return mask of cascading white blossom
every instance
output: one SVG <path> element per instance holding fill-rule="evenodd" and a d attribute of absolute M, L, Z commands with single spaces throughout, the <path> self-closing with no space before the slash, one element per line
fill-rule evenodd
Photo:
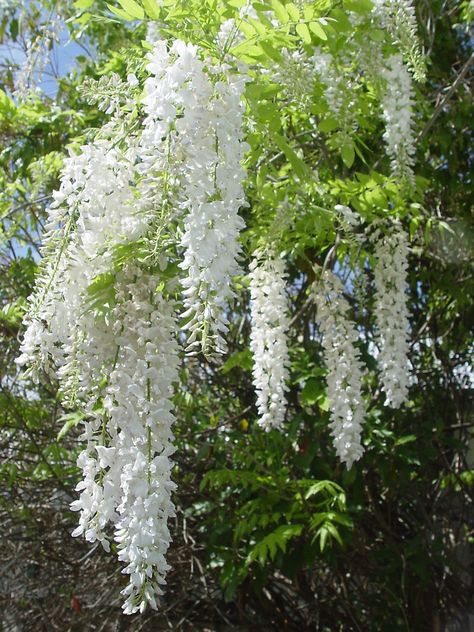
<path fill-rule="evenodd" d="M 391 160 L 392 175 L 406 179 L 410 182 L 414 181 L 412 167 L 414 163 L 415 143 L 413 128 L 413 107 L 414 99 L 411 78 L 403 62 L 401 55 L 396 54 L 390 56 L 385 62 L 381 75 L 385 82 L 385 89 L 382 99 L 383 116 L 386 128 L 383 136 L 387 147 L 387 152 Z"/>
<path fill-rule="evenodd" d="M 377 327 L 376 341 L 379 353 L 377 359 L 380 370 L 382 389 L 386 396 L 385 404 L 397 409 L 406 401 L 410 379 L 410 367 L 408 359 L 409 347 L 409 314 L 407 304 L 408 239 L 404 231 L 399 227 L 386 234 L 376 231 L 374 279 L 375 285 L 375 311 Z"/>
<path fill-rule="evenodd" d="M 18 363 L 29 365 L 37 377 L 40 365 L 58 378 L 65 405 L 82 409 L 85 447 L 77 461 L 84 475 L 77 488 L 80 496 L 72 505 L 79 515 L 79 524 L 74 533 L 110 549 L 111 530 L 130 582 L 124 590 L 124 612 L 130 614 L 155 605 L 168 568 L 165 556 L 171 538 L 166 521 L 173 515 L 171 469 L 173 413 L 171 399 L 178 376 L 178 350 L 175 306 L 162 293 L 178 291 L 177 279 L 161 280 L 170 258 L 184 254 L 184 304 L 191 347 L 200 339 L 203 347 L 223 350 L 229 300 L 234 295 L 228 280 L 237 271 L 238 235 L 243 223 L 237 212 L 244 203 L 242 157 L 246 145 L 242 141 L 242 92 L 246 79 L 245 74 L 231 72 L 228 66 L 210 66 L 201 60 L 197 47 L 176 40 L 170 48 L 160 39 L 149 53 L 143 103 L 144 116 L 141 134 L 122 135 L 128 124 L 115 93 L 119 85 L 124 104 L 130 102 L 126 92 L 138 84 L 131 74 L 127 82 L 103 81 L 102 90 L 110 90 L 110 105 L 106 109 L 114 117 L 101 129 L 95 141 L 84 146 L 65 161 L 60 187 L 49 210 L 41 270 L 25 322 L 27 326 Z M 139 267 L 134 262 L 134 248 L 150 248 Z"/>
<path fill-rule="evenodd" d="M 186 141 L 186 159 L 183 176 L 185 180 L 183 206 L 186 212 L 181 244 L 184 249 L 184 259 L 179 267 L 188 273 L 182 282 L 185 312 L 181 316 L 187 321 L 182 329 L 189 332 L 187 350 L 201 349 L 205 354 L 212 350 L 222 354 L 226 350 L 225 334 L 228 329 L 228 306 L 235 294 L 230 279 L 241 271 L 237 260 L 240 250 L 239 233 L 245 224 L 237 212 L 246 203 L 242 184 L 245 174 L 242 164 L 243 155 L 248 146 L 243 141 L 242 119 L 244 108 L 241 97 L 247 79 L 245 74 L 230 74 L 225 67 L 212 69 L 216 81 L 212 81 L 202 66 L 193 73 L 186 96 L 184 115 L 177 123 L 177 131 Z"/>
<path fill-rule="evenodd" d="M 82 439 L 88 444 L 77 460 L 85 475 L 77 487 L 81 494 L 71 507 L 80 513 L 79 525 L 72 535 L 84 535 L 88 541 L 99 540 L 108 551 L 110 537 L 105 530 L 109 523 L 115 528 L 114 540 L 118 543 L 119 559 L 126 564 L 123 572 L 130 575 L 130 582 L 123 592 L 125 598 L 124 611 L 128 614 L 143 610 L 148 603 L 156 609 L 156 595 L 161 594 L 168 566 L 164 557 L 170 541 L 167 520 L 175 514 L 170 495 L 175 486 L 171 480 L 171 456 L 174 451 L 171 427 L 174 421 L 171 399 L 179 365 L 174 308 L 156 289 L 160 278 L 132 268 L 116 275 L 116 305 L 111 313 L 113 337 L 109 349 L 107 384 L 103 392 L 103 408 L 98 414 L 89 416 Z"/>
<path fill-rule="evenodd" d="M 144 212 L 153 214 L 159 229 L 167 222 L 178 217 L 181 203 L 180 196 L 184 181 L 183 170 L 187 155 L 187 139 L 179 134 L 177 128 L 177 117 L 186 116 L 185 100 L 189 90 L 189 84 L 201 63 L 197 58 L 197 48 L 176 40 L 169 51 L 165 40 L 158 40 L 149 54 L 146 68 L 149 74 L 145 82 L 143 102 L 145 115 L 139 145 L 139 158 L 138 171 L 143 176 L 139 185 L 140 193 L 140 205 Z"/>
<path fill-rule="evenodd" d="M 426 73 L 425 61 L 420 50 L 419 41 L 417 30 L 417 22 L 413 0 L 373 0 L 373 13 L 379 21 L 381 26 L 389 32 L 393 40 L 393 44 L 398 47 L 406 61 L 414 77 L 418 81 L 424 81 Z"/>
<path fill-rule="evenodd" d="M 35 373 L 40 365 L 53 371 L 52 366 L 61 367 L 69 363 L 68 346 L 76 347 L 80 317 L 86 296 L 87 287 L 97 275 L 108 270 L 111 265 L 112 247 L 118 243 L 135 239 L 145 229 L 140 216 L 133 207 L 133 193 L 130 189 L 129 182 L 134 173 L 135 150 L 131 146 L 124 152 L 116 147 L 112 141 L 104 138 L 91 144 L 82 146 L 79 154 L 73 153 L 66 159 L 62 174 L 60 189 L 52 194 L 54 199 L 48 211 L 41 265 L 35 291 L 30 299 L 30 308 L 26 320 L 27 327 L 21 347 L 21 355 L 17 363 L 30 365 Z M 87 326 L 82 330 L 88 332 Z"/>
<path fill-rule="evenodd" d="M 250 266 L 250 300 L 251 322 L 250 346 L 253 356 L 253 381 L 257 396 L 258 424 L 267 431 L 273 428 L 282 429 L 286 411 L 286 397 L 289 361 L 287 342 L 287 332 L 289 328 L 289 306 L 285 289 L 286 275 L 284 261 L 272 255 L 267 256 L 257 254 Z"/>
<path fill-rule="evenodd" d="M 272 80 L 281 86 L 287 99 L 295 101 L 300 107 L 306 107 L 310 104 L 316 78 L 316 74 L 313 61 L 305 52 L 299 50 L 289 51 L 285 48 L 281 51 L 282 61 L 275 68 L 272 72 Z"/>
<path fill-rule="evenodd" d="M 141 270 L 114 275 L 114 303 L 107 318 L 101 318 L 88 308 L 88 287 L 95 277 L 112 269 L 113 248 L 120 243 L 138 238 L 146 228 L 143 213 L 135 208 L 133 191 L 128 184 L 134 173 L 135 149 L 123 153 L 106 140 L 83 147 L 78 170 L 71 173 L 71 163 L 66 165 L 60 192 L 55 195 L 58 205 L 71 203 L 79 213 L 61 261 L 61 276 L 55 280 L 53 296 L 47 296 L 39 313 L 50 318 L 46 327 L 51 333 L 50 338 L 41 335 L 42 345 L 49 344 L 48 353 L 53 354 L 58 376 L 69 401 L 74 397 L 82 406 L 85 416 L 83 439 L 87 444 L 77 461 L 83 472 L 83 480 L 78 484 L 79 498 L 72 506 L 80 515 L 76 536 L 83 534 L 90 543 L 99 540 L 106 549 L 110 548 L 107 526 L 115 525 L 120 560 L 126 563 L 125 572 L 130 573 L 130 584 L 124 591 L 126 614 L 142 610 L 147 603 L 154 607 L 168 567 L 164 558 L 170 539 L 166 519 L 175 512 L 169 496 L 173 486 L 170 478 L 172 443 L 171 425 L 174 419 L 171 413 L 172 384 L 177 380 L 177 344 L 174 338 L 176 327 L 172 307 L 157 294 L 158 276 L 147 277 Z M 30 360 L 24 349 L 20 362 Z M 44 305 L 56 311 L 46 314 Z"/>
<path fill-rule="evenodd" d="M 161 224 L 172 219 L 183 223 L 180 240 L 185 255 L 179 267 L 188 273 L 182 281 L 185 325 L 182 330 L 188 332 L 188 350 L 224 352 L 228 318 L 228 304 L 235 294 L 228 280 L 240 270 L 237 259 L 240 250 L 238 235 L 244 224 L 238 213 L 245 201 L 242 184 L 245 174 L 241 164 L 246 145 L 242 140 L 242 120 L 244 107 L 240 98 L 246 82 L 245 73 L 232 73 L 227 66 L 218 67 L 208 66 L 200 58 L 197 47 L 177 40 L 167 51 L 166 42 L 158 41 L 150 54 L 147 68 L 151 76 L 146 80 L 144 104 L 146 114 L 140 147 L 141 171 L 144 176 L 142 184 L 142 204 L 159 211 Z M 150 197 L 150 190 L 160 199 Z M 155 187 L 159 180 L 162 188 Z"/>
<path fill-rule="evenodd" d="M 322 342 L 327 370 L 327 391 L 330 407 L 331 421 L 330 425 L 336 451 L 339 458 L 350 468 L 354 462 L 360 459 L 363 453 L 361 435 L 365 412 L 365 408 L 362 392 L 362 364 L 359 351 L 355 345 L 359 338 L 355 325 L 348 318 L 349 305 L 343 294 L 344 288 L 339 278 L 329 271 L 325 271 L 320 282 L 313 285 L 313 293 L 317 311 L 317 321 L 322 337 Z"/>
<path fill-rule="evenodd" d="M 176 336 L 177 324 L 175 320 L 173 305 L 158 293 L 156 286 L 160 279 L 155 276 L 144 277 L 137 270 L 136 278 L 127 283 L 122 283 L 118 298 L 121 314 L 117 314 L 116 341 L 119 349 L 104 400 L 104 405 L 110 420 L 110 433 L 115 453 L 110 456 L 111 468 L 120 474 L 120 502 L 116 508 L 115 539 L 118 543 L 119 559 L 127 564 L 123 572 L 130 574 L 130 584 L 123 592 L 126 597 L 124 611 L 129 614 L 144 609 L 147 603 L 156 608 L 155 596 L 161 594 L 168 566 L 165 555 L 171 540 L 167 522 L 174 512 L 171 494 L 175 487 L 171 479 L 171 456 L 174 452 L 172 426 L 174 419 L 172 408 L 173 383 L 177 381 L 179 363 Z M 122 462 L 122 467 L 116 467 L 115 458 Z"/>

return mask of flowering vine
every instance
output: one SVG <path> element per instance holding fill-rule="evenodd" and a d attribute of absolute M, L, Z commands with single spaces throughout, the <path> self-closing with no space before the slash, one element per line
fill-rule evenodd
<path fill-rule="evenodd" d="M 93 139 L 66 157 L 59 187 L 49 208 L 40 269 L 25 321 L 26 327 L 19 360 L 39 380 L 41 367 L 58 380 L 65 405 L 82 411 L 84 448 L 77 461 L 82 473 L 73 507 L 80 522 L 74 533 L 109 550 L 114 543 L 130 581 L 123 591 L 125 612 L 129 614 L 156 606 L 169 567 L 165 557 L 170 541 L 168 519 L 174 515 L 172 469 L 174 415 L 172 401 L 182 353 L 224 353 L 234 294 L 232 278 L 240 273 L 242 209 L 246 208 L 244 156 L 249 147 L 245 140 L 245 92 L 247 84 L 266 78 L 266 95 L 282 95 L 311 111 L 315 86 L 324 97 L 316 112 L 304 113 L 312 126 L 309 139 L 294 149 L 286 142 L 273 105 L 259 108 L 249 127 L 251 132 L 267 125 L 280 151 L 269 163 L 285 158 L 301 180 L 305 153 L 345 148 L 344 163 L 349 170 L 356 156 L 353 137 L 360 123 L 354 107 L 380 60 L 379 91 L 386 129 L 384 137 L 394 176 L 413 182 L 414 150 L 411 77 L 403 60 L 406 51 L 392 52 L 393 41 L 404 42 L 401 32 L 411 32 L 411 11 L 403 22 L 389 2 L 375 2 L 374 15 L 393 33 L 388 57 L 380 44 L 372 64 L 350 44 L 344 53 L 325 45 L 283 50 L 276 68 L 250 68 L 232 58 L 232 46 L 246 45 L 245 33 L 260 17 L 249 3 L 214 34 L 215 56 L 196 44 L 161 39 L 160 27 L 149 28 L 146 57 L 141 70 L 129 73 L 125 82 L 116 74 L 86 83 L 81 92 L 110 118 Z M 259 427 L 283 429 L 290 364 L 287 337 L 290 325 L 285 261 L 276 251 L 256 251 L 250 267 L 250 338 Z M 361 435 L 365 412 L 362 390 L 363 369 L 357 345 L 359 338 L 340 279 L 327 270 L 312 288 L 325 358 L 332 433 L 337 455 L 349 467 L 363 455 Z M 375 244 L 379 358 L 383 388 L 389 405 L 400 406 L 407 394 L 406 236 L 397 230 Z M 363 247 L 360 227 L 367 219 L 342 203 L 335 206 L 338 232 L 353 233 L 352 241 Z M 263 203 L 276 199 L 289 173 L 284 167 L 271 181 L 272 193 L 261 185 Z M 273 231 L 293 232 L 278 215 Z M 328 20 L 312 23 L 320 39 Z M 314 186 L 320 196 L 328 190 L 322 182 Z M 335 131 L 327 144 L 320 135 Z M 283 20 L 287 9 L 278 4 Z"/>
<path fill-rule="evenodd" d="M 246 75 L 204 63 L 196 46 L 176 40 L 170 48 L 160 39 L 149 52 L 143 102 L 144 117 L 140 134 L 127 132 L 130 93 L 139 82 L 130 75 L 127 84 L 116 79 L 100 82 L 104 107 L 112 117 L 100 131 L 96 139 L 66 159 L 59 188 L 50 207 L 40 272 L 25 321 L 27 326 L 18 363 L 28 365 L 36 379 L 42 366 L 59 379 L 64 404 L 82 409 L 85 448 L 77 461 L 84 474 L 72 509 L 79 511 L 79 525 L 73 535 L 84 535 L 89 542 L 99 541 L 109 551 L 112 526 L 119 556 L 131 581 L 123 591 L 125 613 L 141 612 L 148 604 L 155 608 L 168 567 L 165 558 L 170 539 L 167 521 L 173 514 L 171 470 L 173 413 L 171 399 L 178 376 L 177 308 L 166 296 L 178 291 L 178 280 L 165 269 L 182 254 L 184 318 L 190 331 L 188 350 L 198 338 L 203 350 L 223 351 L 228 300 L 234 295 L 228 280 L 237 270 L 238 234 L 243 225 L 237 211 L 244 204 L 242 159 L 243 153 L 241 95 Z"/>

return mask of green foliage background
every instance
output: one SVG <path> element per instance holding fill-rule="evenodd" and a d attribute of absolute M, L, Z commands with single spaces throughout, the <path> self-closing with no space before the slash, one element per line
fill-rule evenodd
<path fill-rule="evenodd" d="M 24 304 L 32 287 L 45 208 L 56 185 L 65 147 L 79 143 L 106 118 L 77 86 L 115 72 L 124 79 L 130 70 L 141 74 L 146 19 L 165 20 L 169 34 L 208 47 L 221 22 L 244 3 L 237 1 L 167 1 L 160 7 L 152 1 L 123 0 L 115 7 L 90 0 L 78 0 L 65 8 L 72 37 L 82 37 L 94 52 L 78 58 L 75 73 L 59 79 L 55 100 L 38 95 L 18 105 L 11 97 L 13 68 L 2 67 L 0 101 L 0 268 L 0 454 L 0 497 L 2 630 L 21 623 L 24 630 L 147 630 L 174 629 L 436 631 L 460 621 L 472 604 L 473 473 L 471 388 L 464 387 L 454 371 L 472 356 L 472 106 L 469 91 L 471 2 L 420 2 L 417 7 L 422 41 L 428 52 L 427 82 L 418 86 L 417 186 L 409 193 L 392 178 L 381 150 L 381 130 L 370 91 L 357 95 L 359 130 L 354 138 L 345 134 L 316 93 L 306 109 L 277 93 L 269 75 L 254 78 L 245 95 L 255 126 L 249 138 L 247 229 L 243 236 L 245 255 L 273 239 L 288 261 L 292 295 L 291 382 L 286 434 L 258 430 L 250 370 L 248 296 L 245 278 L 238 280 L 240 291 L 233 313 L 228 356 L 223 362 L 199 357 L 185 360 L 177 398 L 176 517 L 168 589 L 160 612 L 129 619 L 122 617 L 117 597 L 122 578 L 117 563 L 69 536 L 76 517 L 67 510 L 78 475 L 75 465 L 79 415 L 61 408 L 55 384 L 44 380 L 39 387 L 19 379 L 15 363 Z M 362 265 L 367 253 L 355 252 L 332 209 L 337 202 L 351 205 L 367 222 L 392 216 L 401 220 L 411 235 L 410 292 L 416 383 L 403 410 L 385 409 L 374 371 L 367 382 L 368 412 L 364 434 L 365 456 L 348 472 L 336 461 L 328 430 L 329 414 L 320 344 L 314 337 L 314 309 L 307 297 L 315 265 Z M 307 2 L 304 13 L 293 2 L 257 2 L 262 19 L 250 27 L 236 54 L 250 65 L 257 63 L 271 69 L 281 60 L 281 49 L 327 42 L 337 51 L 352 31 L 346 13 L 353 10 L 363 19 L 372 6 L 368 0 Z M 5 46 L 40 28 L 42 12 L 53 5 L 45 0 L 4 18 L 0 30 Z M 351 296 L 355 318 L 367 336 L 360 349 L 369 368 L 376 369 L 367 348 L 375 323 Z M 365 272 L 364 306 L 373 304 L 369 273 Z M 273 11 L 282 27 L 274 28 L 263 12 Z M 361 27 L 359 41 L 380 36 Z"/>

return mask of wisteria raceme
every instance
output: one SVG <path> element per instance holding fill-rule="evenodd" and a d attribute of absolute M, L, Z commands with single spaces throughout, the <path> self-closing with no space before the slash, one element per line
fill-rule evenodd
<path fill-rule="evenodd" d="M 143 205 L 161 212 L 157 222 L 162 224 L 172 219 L 184 222 L 180 240 L 185 255 L 180 267 L 188 273 L 182 282 L 184 289 L 184 330 L 189 331 L 188 350 L 202 349 L 206 353 L 212 350 L 222 352 L 225 348 L 224 334 L 227 330 L 227 304 L 234 294 L 228 279 L 239 271 L 237 259 L 240 248 L 237 237 L 244 224 L 237 211 L 245 204 L 242 184 L 245 174 L 241 164 L 246 145 L 242 140 L 242 123 L 243 107 L 241 96 L 246 80 L 245 74 L 231 72 L 227 66 L 218 67 L 208 66 L 200 59 L 198 47 L 176 40 L 168 51 L 165 41 L 156 42 L 147 66 L 150 76 L 146 81 L 144 103 L 146 116 L 140 145 L 141 171 L 144 175 L 141 187 Z M 150 197 L 150 190 L 154 192 L 158 199 Z"/>
<path fill-rule="evenodd" d="M 320 282 L 314 284 L 313 291 L 317 312 L 317 321 L 322 337 L 322 342 L 327 370 L 327 390 L 330 408 L 331 420 L 330 427 L 338 457 L 350 468 L 354 462 L 360 459 L 363 453 L 361 435 L 365 412 L 365 408 L 362 392 L 362 365 L 359 352 L 355 345 L 359 337 L 355 325 L 348 318 L 349 305 L 343 294 L 344 288 L 339 278 L 329 271 L 325 271 Z"/>
<path fill-rule="evenodd" d="M 403 62 L 401 55 L 396 54 L 389 57 L 382 72 L 382 77 L 385 81 L 385 91 L 382 97 L 383 116 L 386 128 L 384 134 L 388 154 L 391 159 L 392 174 L 402 178 L 409 182 L 413 182 L 413 172 L 412 167 L 414 162 L 415 142 L 413 128 L 413 93 L 410 76 Z"/>
<path fill-rule="evenodd" d="M 118 275 L 116 283 L 116 306 L 110 315 L 114 320 L 112 354 L 108 368 L 108 383 L 104 391 L 102 412 L 85 423 L 84 439 L 88 445 L 77 461 L 84 471 L 84 479 L 78 486 L 81 495 L 72 508 L 80 512 L 80 523 L 73 535 L 84 534 L 89 541 L 100 540 L 105 548 L 109 549 L 109 539 L 104 530 L 109 522 L 114 526 L 120 561 L 127 563 L 124 572 L 130 575 L 130 584 L 122 593 L 127 597 L 123 608 L 128 614 L 144 609 L 147 603 L 155 607 L 168 566 L 164 557 L 170 541 L 167 519 L 175 513 L 170 497 L 172 489 L 170 456 L 173 452 L 171 425 L 174 421 L 171 398 L 178 371 L 178 349 L 175 337 L 176 325 L 173 306 L 157 292 L 158 277 L 144 274 L 141 270 L 129 269 Z"/>
<path fill-rule="evenodd" d="M 249 18 L 254 20 L 259 21 L 259 16 L 249 0 L 239 10 L 238 19 L 231 18 L 226 20 L 221 24 L 216 40 L 217 48 L 221 55 L 225 60 L 230 49 L 242 42 L 245 38 L 243 33 L 239 27 L 243 21 L 247 22 Z"/>
<path fill-rule="evenodd" d="M 314 70 L 320 81 L 325 87 L 324 97 L 329 107 L 330 112 L 336 116 L 340 113 L 344 103 L 344 90 L 343 86 L 344 80 L 337 71 L 335 65 L 333 55 L 327 51 L 324 51 L 319 48 L 315 48 L 312 60 L 314 65 Z"/>
<path fill-rule="evenodd" d="M 358 126 L 355 111 L 355 99 L 357 92 L 357 84 L 354 80 L 353 74 L 350 68 L 349 58 L 341 54 L 337 58 L 328 51 L 324 51 L 320 48 L 316 47 L 313 54 L 312 61 L 315 72 L 324 88 L 324 97 L 329 108 L 330 114 L 338 119 L 340 130 L 336 133 L 337 143 L 340 146 L 352 141 L 352 136 L 356 131 Z"/>
<path fill-rule="evenodd" d="M 170 540 L 167 519 L 173 515 L 171 469 L 173 414 L 171 400 L 178 367 L 175 309 L 157 287 L 178 288 L 177 281 L 168 279 L 163 285 L 155 265 L 165 271 L 168 256 L 179 256 L 184 250 L 184 304 L 191 334 L 189 343 L 223 350 L 227 302 L 233 295 L 228 279 L 237 272 L 238 234 L 243 224 L 237 212 L 244 203 L 242 183 L 245 174 L 240 164 L 246 146 L 242 141 L 242 91 L 247 77 L 224 66 L 205 66 L 196 47 L 176 40 L 169 49 L 164 41 L 156 41 L 149 56 L 143 103 L 144 115 L 141 135 L 129 134 L 118 143 L 116 136 L 128 123 L 112 93 L 119 87 L 127 102 L 127 83 L 102 82 L 104 91 L 111 90 L 112 104 L 105 109 L 115 115 L 100 131 L 95 141 L 84 146 L 65 161 L 60 187 L 50 208 L 40 273 L 25 322 L 27 327 L 18 363 L 30 365 L 37 376 L 40 364 L 58 378 L 65 405 L 82 409 L 85 448 L 77 461 L 84 475 L 76 490 L 81 493 L 72 506 L 79 514 L 79 525 L 74 533 L 110 549 L 110 527 L 114 527 L 119 556 L 131 578 L 125 591 L 125 613 L 141 612 L 148 603 L 154 608 L 168 569 L 165 556 Z M 138 243 L 152 248 L 148 255 L 155 273 L 128 263 Z M 137 86 L 136 77 L 129 75 L 128 87 Z M 167 231 L 164 245 L 160 239 L 164 227 Z"/>
<path fill-rule="evenodd" d="M 342 226 L 346 232 L 348 232 L 359 226 L 361 222 L 361 217 L 357 214 L 349 207 L 345 205 L 337 204 L 334 208 L 340 217 Z"/>
<path fill-rule="evenodd" d="M 130 585 L 122 591 L 126 598 L 124 609 L 127 614 L 143 609 L 147 603 L 156 608 L 155 596 L 162 593 L 161 586 L 168 568 L 165 557 L 170 540 L 167 519 L 175 514 L 170 495 L 175 486 L 171 479 L 171 456 L 174 451 L 172 428 L 173 421 L 172 406 L 173 383 L 177 381 L 179 361 L 173 305 L 155 291 L 159 278 L 149 276 L 126 284 L 122 291 L 124 312 L 117 336 L 117 343 L 120 347 L 103 404 L 110 417 L 112 429 L 116 429 L 117 458 L 123 458 L 120 473 L 121 501 L 116 510 L 119 517 L 115 525 L 115 539 L 118 543 L 119 559 L 127 564 L 124 571 L 130 575 Z"/>
<path fill-rule="evenodd" d="M 377 17 L 382 25 L 391 35 L 393 39 L 393 43 L 399 47 L 414 77 L 418 81 L 425 81 L 426 69 L 425 61 L 420 49 L 417 31 L 417 22 L 413 0 L 373 0 L 373 12 Z"/>
<path fill-rule="evenodd" d="M 132 204 L 133 195 L 128 182 L 133 176 L 135 155 L 133 147 L 129 147 L 125 152 L 114 146 L 112 142 L 104 138 L 82 147 L 79 155 L 72 153 L 66 161 L 63 170 L 60 189 L 53 193 L 54 200 L 49 209 L 40 269 L 26 321 L 28 325 L 21 348 L 22 353 L 17 362 L 30 365 L 36 373 L 39 364 L 53 372 L 52 363 L 57 368 L 69 363 L 67 348 L 69 342 L 76 349 L 77 336 L 84 300 L 87 300 L 87 287 L 97 275 L 111 269 L 112 245 L 136 238 L 144 228 Z"/>
<path fill-rule="evenodd" d="M 242 184 L 245 174 L 241 164 L 247 144 L 243 142 L 242 116 L 244 108 L 241 97 L 247 78 L 244 74 L 227 72 L 224 66 L 211 69 L 217 79 L 213 83 L 203 69 L 195 71 L 186 96 L 184 115 L 177 126 L 178 132 L 187 141 L 186 158 L 183 175 L 185 179 L 183 207 L 186 211 L 181 244 L 184 249 L 184 259 L 180 266 L 188 275 L 182 282 L 185 312 L 181 316 L 187 320 L 183 328 L 189 332 L 188 350 L 200 348 L 205 354 L 211 351 L 224 352 L 226 348 L 224 336 L 228 329 L 228 304 L 234 295 L 231 280 L 240 270 L 237 260 L 240 251 L 239 232 L 245 225 L 237 211 L 246 204 Z"/>
<path fill-rule="evenodd" d="M 147 70 L 149 74 L 145 82 L 143 104 L 145 114 L 139 146 L 139 159 L 138 171 L 143 177 L 139 184 L 140 194 L 140 205 L 144 214 L 155 214 L 155 223 L 158 229 L 164 224 L 179 215 L 180 207 L 179 191 L 183 181 L 182 170 L 186 157 L 186 139 L 181 137 L 176 128 L 177 116 L 186 114 L 186 96 L 189 91 L 189 85 L 196 71 L 201 68 L 201 63 L 197 57 L 197 48 L 176 40 L 169 51 L 165 40 L 158 40 L 148 56 Z"/>
<path fill-rule="evenodd" d="M 294 101 L 301 107 L 307 107 L 311 102 L 311 98 L 314 88 L 316 74 L 312 59 L 307 56 L 305 52 L 300 50 L 290 51 L 284 48 L 281 52 L 282 56 L 282 60 L 273 72 L 272 79 L 275 83 L 281 85 L 287 98 Z"/>
<path fill-rule="evenodd" d="M 25 59 L 16 78 L 14 95 L 19 99 L 25 99 L 30 92 L 38 87 L 50 58 L 50 52 L 53 42 L 59 41 L 59 34 L 63 23 L 60 15 L 56 13 L 52 13 L 48 22 L 41 26 L 37 35 L 27 41 L 25 55 Z"/>
<path fill-rule="evenodd" d="M 374 280 L 376 292 L 375 297 L 375 311 L 377 327 L 377 336 L 376 340 L 379 351 L 377 359 L 380 370 L 382 388 L 386 396 L 385 404 L 397 409 L 407 398 L 410 376 L 408 356 L 409 350 L 409 315 L 407 305 L 407 287 L 408 243 L 407 236 L 401 228 L 397 228 L 386 234 L 376 232 Z"/>
<path fill-rule="evenodd" d="M 258 424 L 267 431 L 273 428 L 282 429 L 286 411 L 286 396 L 289 361 L 287 342 L 287 332 L 289 327 L 288 302 L 285 289 L 286 275 L 283 259 L 272 256 L 257 254 L 250 266 L 251 325 L 250 346 L 253 356 L 253 382 L 256 390 L 259 419 Z"/>

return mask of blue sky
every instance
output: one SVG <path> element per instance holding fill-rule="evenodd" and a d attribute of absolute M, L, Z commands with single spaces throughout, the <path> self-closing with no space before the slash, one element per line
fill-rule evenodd
<path fill-rule="evenodd" d="M 51 51 L 49 51 L 49 60 L 38 83 L 39 88 L 49 97 L 54 98 L 57 90 L 57 78 L 67 75 L 74 69 L 76 56 L 88 54 L 88 52 L 84 45 L 75 41 L 71 40 L 67 29 L 64 25 L 59 35 L 59 41 L 54 43 Z M 22 46 L 17 43 L 12 42 L 0 45 L 0 63 L 3 64 L 10 62 L 14 65 L 22 66 L 25 62 L 26 56 Z"/>

